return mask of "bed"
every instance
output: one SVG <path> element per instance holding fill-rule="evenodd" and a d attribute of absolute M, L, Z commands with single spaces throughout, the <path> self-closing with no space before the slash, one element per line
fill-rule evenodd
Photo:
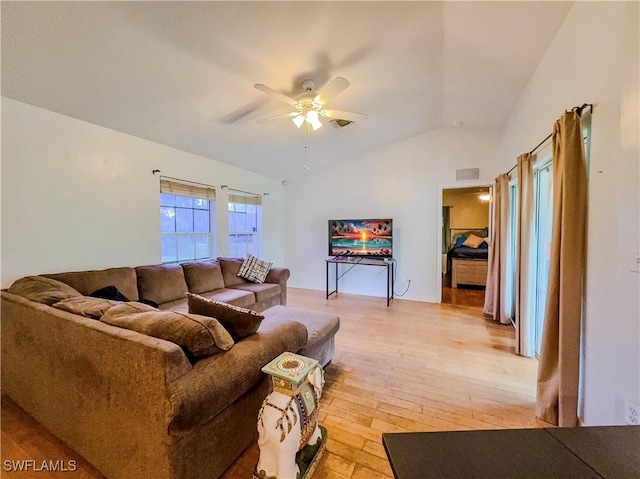
<path fill-rule="evenodd" d="M 451 273 L 451 288 L 457 288 L 459 284 L 478 286 L 486 286 L 486 282 L 488 261 L 488 244 L 485 242 L 478 247 L 465 246 L 460 244 L 472 234 L 480 238 L 485 238 L 488 234 L 488 229 L 451 228 L 451 246 L 447 254 L 447 268 Z"/>

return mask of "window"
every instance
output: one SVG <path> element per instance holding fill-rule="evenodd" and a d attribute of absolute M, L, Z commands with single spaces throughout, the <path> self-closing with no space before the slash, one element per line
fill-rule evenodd
<path fill-rule="evenodd" d="M 515 287 L 517 280 L 518 269 L 516 265 L 518 264 L 517 243 L 518 213 L 518 183 L 516 179 L 509 183 L 509 219 L 508 244 L 508 254 L 506 270 L 507 277 L 509 278 L 506 285 L 506 294 L 509 299 L 508 307 L 510 311 L 511 320 L 514 325 L 517 320 L 516 301 L 516 291 Z"/>
<path fill-rule="evenodd" d="M 262 207 L 261 202 L 262 198 L 260 195 L 233 190 L 229 190 L 228 208 L 229 218 L 229 251 L 231 256 L 236 257 L 247 257 L 248 253 L 254 256 L 260 256 L 261 250 L 261 239 L 260 232 L 262 224 Z"/>
<path fill-rule="evenodd" d="M 215 230 L 215 189 L 209 186 L 171 180 L 161 179 L 160 192 L 161 242 L 162 263 L 193 260 L 209 258 L 214 256 L 214 247 L 213 234 Z"/>
<path fill-rule="evenodd" d="M 553 188 L 552 161 L 550 160 L 534 172 L 535 205 L 534 210 L 535 217 L 534 224 L 534 231 L 535 237 L 533 246 L 534 250 L 535 277 L 534 290 L 534 311 L 533 315 L 534 327 L 534 354 L 539 357 L 546 302 L 546 298 L 551 252 L 552 211 L 553 207 Z"/>

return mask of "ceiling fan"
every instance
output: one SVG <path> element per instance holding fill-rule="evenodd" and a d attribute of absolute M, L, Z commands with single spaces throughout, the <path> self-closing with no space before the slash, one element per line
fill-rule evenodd
<path fill-rule="evenodd" d="M 336 77 L 318 93 L 314 91 L 314 81 L 310 79 L 304 80 L 301 84 L 303 91 L 293 98 L 262 84 L 255 84 L 254 87 L 270 96 L 278 99 L 288 104 L 296 110 L 294 111 L 258 120 L 259 124 L 281 119 L 291 119 L 299 129 L 306 122 L 314 131 L 323 126 L 320 117 L 335 120 L 343 120 L 350 122 L 365 120 L 368 116 L 360 113 L 326 109 L 325 105 L 335 96 L 350 86 L 349 82 L 341 77 Z"/>

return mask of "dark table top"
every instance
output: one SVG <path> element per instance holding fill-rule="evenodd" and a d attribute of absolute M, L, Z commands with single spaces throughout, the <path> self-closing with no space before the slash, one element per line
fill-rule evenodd
<path fill-rule="evenodd" d="M 617 427 L 566 428 L 558 429 L 525 429 L 413 433 L 383 433 L 383 443 L 396 479 L 450 478 L 454 479 L 475 478 L 563 479 L 580 478 L 584 479 L 605 477 L 614 478 L 640 478 L 640 427 L 623 426 Z"/>

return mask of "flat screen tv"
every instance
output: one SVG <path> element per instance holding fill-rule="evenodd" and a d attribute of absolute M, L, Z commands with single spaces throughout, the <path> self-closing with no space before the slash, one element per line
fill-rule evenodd
<path fill-rule="evenodd" d="M 359 256 L 384 258 L 393 256 L 393 219 L 338 219 L 329 221 L 329 256 Z"/>

